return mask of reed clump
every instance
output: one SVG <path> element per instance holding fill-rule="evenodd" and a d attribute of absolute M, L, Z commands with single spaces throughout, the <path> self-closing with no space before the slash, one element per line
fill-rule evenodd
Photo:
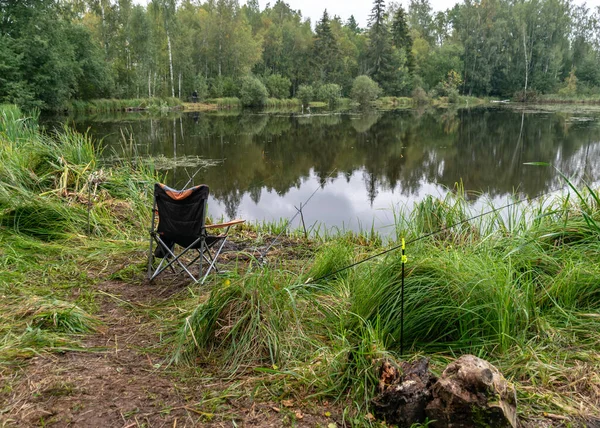
<path fill-rule="evenodd" d="M 264 270 L 249 274 L 243 279 L 231 281 L 227 280 L 212 290 L 206 302 L 196 308 L 187 316 L 178 332 L 174 357 L 174 362 L 193 361 L 199 356 L 216 358 L 219 365 L 233 372 L 247 368 L 281 366 L 289 362 L 301 359 L 310 342 L 303 332 L 303 319 L 308 309 L 307 300 L 298 298 L 302 291 L 297 287 L 290 286 L 290 273 L 278 272 L 265 268 Z"/>
<path fill-rule="evenodd" d="M 300 100 L 296 98 L 283 99 L 275 98 L 268 98 L 264 107 L 273 109 L 280 108 L 298 108 L 302 105 Z"/>
<path fill-rule="evenodd" d="M 212 104 L 216 104 L 219 109 L 224 109 L 241 108 L 242 106 L 240 99 L 236 97 L 225 97 L 221 98 L 215 98 L 206 100 L 206 103 Z"/>
<path fill-rule="evenodd" d="M 0 109 L 0 226 L 22 233 L 46 239 L 64 237 L 73 233 L 85 234 L 89 231 L 97 235 L 117 237 L 135 233 L 142 233 L 144 221 L 149 217 L 146 207 L 150 197 L 152 184 L 155 178 L 153 166 L 135 158 L 123 160 L 110 165 L 102 165 L 99 160 L 102 147 L 92 141 L 88 134 L 80 134 L 66 127 L 47 136 L 38 132 L 36 117 L 25 117 L 14 107 Z M 123 227 L 118 220 L 128 219 L 128 224 L 140 227 Z"/>

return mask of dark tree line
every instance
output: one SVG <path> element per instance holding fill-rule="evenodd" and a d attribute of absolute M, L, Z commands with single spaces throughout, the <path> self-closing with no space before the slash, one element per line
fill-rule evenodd
<path fill-rule="evenodd" d="M 345 21 L 324 11 L 321 19 L 313 24 L 281 0 L 261 10 L 257 0 L 250 0 L 242 7 L 237 0 L 151 0 L 147 7 L 136 5 L 130 0 L 0 0 L 0 102 L 16 103 L 28 107 L 56 108 L 73 99 L 161 97 L 172 96 L 187 98 L 195 89 L 201 98 L 239 96 L 242 78 L 252 73 L 262 80 L 272 97 L 284 98 L 297 95 L 299 85 L 310 85 L 317 94 L 322 87 L 331 92 L 333 83 L 347 97 L 357 76 L 367 74 L 381 86 L 385 95 L 407 96 L 421 89 L 434 96 L 460 93 L 477 96 L 526 97 L 533 93 L 558 93 L 571 96 L 597 94 L 600 90 L 600 7 L 592 10 L 567 0 L 466 0 L 443 12 L 433 12 L 428 0 L 410 0 L 406 11 L 400 4 L 375 0 L 367 28 L 360 28 L 352 15 Z"/>

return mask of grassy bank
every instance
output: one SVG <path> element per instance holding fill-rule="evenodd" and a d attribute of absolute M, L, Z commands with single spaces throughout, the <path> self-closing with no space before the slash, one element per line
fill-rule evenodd
<path fill-rule="evenodd" d="M 162 112 L 173 110 L 180 110 L 194 112 L 234 109 L 242 109 L 242 103 L 238 97 L 218 98 L 208 99 L 197 103 L 183 102 L 176 98 L 170 98 L 130 99 L 101 99 L 89 101 L 71 101 L 64 109 L 71 113 L 81 113 L 92 114 L 131 111 L 139 111 Z M 428 98 L 394 97 L 381 97 L 373 103 L 373 107 L 377 109 L 409 108 L 422 105 L 431 105 L 445 107 L 450 105 L 463 106 L 483 105 L 487 100 L 474 97 L 459 96 L 454 99 L 443 97 L 432 99 Z M 284 99 L 268 98 L 264 106 L 265 109 L 300 110 L 302 106 L 300 100 L 296 98 Z M 340 98 L 337 103 L 332 109 L 339 110 L 354 108 L 359 106 L 349 98 Z M 312 101 L 308 105 L 313 108 L 330 109 L 329 103 L 318 101 Z"/>
<path fill-rule="evenodd" d="M 597 382 L 600 378 L 600 269 L 595 261 L 600 253 L 600 195 L 594 191 L 573 189 L 575 198 L 563 197 L 502 215 L 498 212 L 409 245 L 406 284 L 406 357 L 426 353 L 440 366 L 454 354 L 473 353 L 493 361 L 517 386 L 523 420 L 535 420 L 547 412 L 575 420 L 599 415 Z M 348 236 L 328 239 L 314 255 L 308 269 L 295 273 L 274 269 L 244 275 L 227 287 L 214 289 L 207 302 L 193 309 L 181 325 L 175 361 L 204 361 L 206 357 L 226 361 L 232 373 L 252 367 L 277 367 L 272 374 L 288 374 L 317 396 L 347 400 L 366 412 L 376 387 L 375 369 L 382 358 L 399 358 L 401 258 L 397 252 L 341 272 L 323 280 L 314 280 L 381 251 L 372 241 Z M 468 218 L 471 213 L 465 198 L 458 194 L 441 201 L 430 197 L 397 219 L 397 234 L 412 240 Z"/>
<path fill-rule="evenodd" d="M 87 257 L 98 262 L 116 248 L 132 248 L 132 240 L 140 236 L 149 217 L 147 212 L 148 190 L 155 177 L 152 166 L 133 162 L 123 162 L 106 167 L 99 164 L 97 156 L 99 148 L 88 136 L 76 133 L 67 128 L 51 136 L 42 135 L 38 130 L 36 116 L 25 117 L 15 106 L 0 106 L 0 231 L 2 270 L 0 277 L 0 292 L 3 296 L 0 320 L 0 366 L 18 362 L 20 358 L 46 351 L 57 352 L 79 347 L 73 335 L 93 331 L 99 324 L 87 310 L 94 309 L 94 299 L 87 287 L 90 283 L 85 269 L 78 269 L 79 253 L 87 251 Z M 82 291 L 77 298 L 72 299 L 73 286 Z"/>
<path fill-rule="evenodd" d="M 225 109 L 240 108 L 242 107 L 241 100 L 236 97 L 228 97 L 224 98 L 219 98 L 209 99 L 203 102 L 209 104 L 216 105 L 220 109 Z"/>
<path fill-rule="evenodd" d="M 59 400 L 58 394 L 66 394 L 72 403 L 94 392 L 92 388 L 77 396 L 77 382 L 62 387 L 71 360 L 90 354 L 98 361 L 114 354 L 119 364 L 110 371 L 91 372 L 100 377 L 120 376 L 136 367 L 124 363 L 121 354 L 140 356 L 134 361 L 162 382 L 168 379 L 192 401 L 176 405 L 142 391 L 152 403 L 153 417 L 170 422 L 186 408 L 199 422 L 245 420 L 239 406 L 255 407 L 263 403 L 274 427 L 304 423 L 378 427 L 366 416 L 377 385 L 377 369 L 384 358 L 397 360 L 427 354 L 438 371 L 457 354 L 472 353 L 490 360 L 517 386 L 521 421 L 534 425 L 560 423 L 582 425 L 600 415 L 600 274 L 600 194 L 592 188 L 575 188 L 567 195 L 469 220 L 473 208 L 459 189 L 442 200 L 428 198 L 396 215 L 396 232 L 392 242 L 383 241 L 375 234 L 326 234 L 306 240 L 295 232 L 286 233 L 267 255 L 266 266 L 257 256 L 283 228 L 282 223 L 241 227 L 233 239 L 235 252 L 229 253 L 228 273 L 201 287 L 172 276 L 151 285 L 144 281 L 151 185 L 156 178 L 152 165 L 129 160 L 102 165 L 94 141 L 66 129 L 50 137 L 39 134 L 35 117 L 25 117 L 14 107 L 0 108 L 0 306 L 0 374 L 7 385 L 0 392 L 1 407 L 18 420 L 20 400 Z M 401 237 L 407 238 L 405 355 L 399 355 L 401 256 L 395 251 L 342 271 L 337 270 L 394 246 Z M 39 361 L 52 353 L 61 369 L 57 386 L 35 397 L 25 387 Z M 107 350 L 107 342 L 119 324 L 127 331 Z M 120 423 L 135 423 L 135 409 L 122 411 Z M 128 389 L 141 382 L 140 377 L 117 384 Z M 116 402 L 118 392 L 105 405 Z"/>
<path fill-rule="evenodd" d="M 590 95 L 573 95 L 551 94 L 544 94 L 536 96 L 533 102 L 538 103 L 566 104 L 600 104 L 600 94 Z"/>
<path fill-rule="evenodd" d="M 66 106 L 66 110 L 73 113 L 101 113 L 125 111 L 142 111 L 146 110 L 153 111 L 164 111 L 182 108 L 184 104 L 177 98 L 168 97 L 164 98 L 151 98 L 129 99 L 100 99 L 88 101 L 72 101 Z"/>
<path fill-rule="evenodd" d="M 465 96 L 447 97 L 429 98 L 427 95 L 419 97 L 381 97 L 372 104 L 379 109 L 410 108 L 430 105 L 440 107 L 456 106 L 467 107 L 486 104 L 490 100 L 475 97 Z"/>

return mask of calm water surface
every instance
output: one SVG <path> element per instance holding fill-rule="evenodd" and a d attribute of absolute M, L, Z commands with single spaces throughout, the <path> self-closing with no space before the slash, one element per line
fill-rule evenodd
<path fill-rule="evenodd" d="M 97 138 L 103 138 L 107 156 L 120 152 L 123 138 L 132 135 L 139 155 L 158 157 L 159 164 L 167 173 L 167 185 L 183 186 L 204 160 L 214 160 L 215 164 L 200 170 L 194 179 L 195 184 L 207 183 L 210 187 L 209 213 L 216 217 L 270 220 L 291 217 L 315 190 L 319 189 L 303 211 L 307 223 L 321 222 L 328 226 L 357 230 L 373 226 L 383 231 L 393 223 L 393 208 L 408 206 L 430 194 L 440 197 L 461 180 L 466 190 L 477 192 L 501 203 L 514 192 L 533 197 L 560 187 L 561 183 L 553 168 L 523 165 L 527 162 L 550 162 L 568 175 L 586 176 L 591 181 L 600 180 L 600 110 L 590 110 L 570 113 L 500 108 L 474 108 L 476 109 L 374 112 L 366 114 L 259 114 L 232 112 L 170 114 L 160 118 L 138 113 L 67 119 L 83 132 L 87 129 Z"/>

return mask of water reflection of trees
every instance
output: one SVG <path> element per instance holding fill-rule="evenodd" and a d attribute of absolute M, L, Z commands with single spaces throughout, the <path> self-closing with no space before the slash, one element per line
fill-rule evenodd
<path fill-rule="evenodd" d="M 482 109 L 405 111 L 356 115 L 315 115 L 309 116 L 245 114 L 190 114 L 177 119 L 138 121 L 128 123 L 143 152 L 171 156 L 195 156 L 224 160 L 220 165 L 201 172 L 197 177 L 210 185 L 213 196 L 225 205 L 229 216 L 234 216 L 245 193 L 258 203 L 263 189 L 283 195 L 310 177 L 311 171 L 323 181 L 334 169 L 337 176 L 349 179 L 357 171 L 361 172 L 368 197 L 372 203 L 380 190 L 398 189 L 405 195 L 417 194 L 424 183 L 436 183 L 452 188 L 455 182 L 462 181 L 466 190 L 486 191 L 494 197 L 515 191 L 532 196 L 545 192 L 557 184 L 556 173 L 553 169 L 525 166 L 525 162 L 544 161 L 552 163 L 568 175 L 585 171 L 596 181 L 600 174 L 600 129 L 595 122 L 578 122 L 563 114 L 525 114 L 502 109 Z M 110 144 L 113 138 L 119 135 L 119 122 L 94 124 L 94 133 L 107 136 L 105 141 Z M 172 184 L 186 182 L 191 171 L 184 171 L 179 168 L 168 178 Z"/>

